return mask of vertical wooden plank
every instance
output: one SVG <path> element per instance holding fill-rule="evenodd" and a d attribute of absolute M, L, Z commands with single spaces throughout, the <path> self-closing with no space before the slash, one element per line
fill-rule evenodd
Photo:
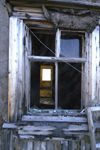
<path fill-rule="evenodd" d="M 58 64 L 56 61 L 55 66 L 55 109 L 59 108 L 58 107 Z M 60 53 L 60 39 L 61 33 L 59 29 L 57 29 L 56 36 L 55 47 L 56 45 L 55 52 L 55 56 L 58 57 L 59 57 Z"/>
<path fill-rule="evenodd" d="M 98 96 L 99 92 L 98 94 L 99 90 L 99 59 L 100 61 L 99 54 L 100 56 L 99 51 L 99 26 L 97 26 L 92 33 L 92 40 L 91 38 L 92 42 L 92 49 L 91 47 L 92 55 L 91 59 L 92 67 L 92 81 L 91 79 L 92 83 L 92 90 L 91 99 L 92 103 L 97 104 L 98 102 Z"/>
<path fill-rule="evenodd" d="M 59 108 L 58 107 L 58 63 L 56 61 L 55 66 L 55 109 Z"/>
<path fill-rule="evenodd" d="M 50 141 L 48 141 L 47 144 L 47 150 L 54 150 L 54 143 Z"/>
<path fill-rule="evenodd" d="M 81 79 L 82 77 L 81 82 L 82 80 L 81 89 L 82 89 L 81 92 L 81 108 L 85 108 L 83 107 L 86 106 L 88 103 L 88 70 L 90 69 L 88 69 L 89 51 L 90 46 L 89 41 L 90 41 L 89 38 L 89 34 L 87 33 L 85 33 L 85 39 L 86 40 L 82 39 L 82 47 L 83 45 L 82 50 L 82 57 L 86 58 L 88 60 L 84 63 L 86 64 L 82 64 L 82 74 Z"/>
<path fill-rule="evenodd" d="M 2 134 L 1 143 L 1 150 L 10 150 L 10 131 L 4 130 L 0 133 Z"/>
<path fill-rule="evenodd" d="M 21 146 L 21 150 L 28 150 L 27 145 L 28 147 L 27 142 L 28 141 L 22 141 Z"/>
<path fill-rule="evenodd" d="M 62 146 L 62 150 L 68 150 L 68 141 L 63 141 Z"/>
<path fill-rule="evenodd" d="M 72 150 L 76 150 L 77 149 L 78 150 L 77 147 L 76 141 L 74 140 L 72 140 Z"/>
<path fill-rule="evenodd" d="M 54 150 L 61 150 L 61 142 L 55 142 L 54 145 Z"/>
<path fill-rule="evenodd" d="M 29 30 L 29 29 L 30 28 L 26 27 L 25 42 L 25 105 L 27 109 L 28 110 L 29 110 L 30 104 L 30 63 L 28 59 L 28 56 L 32 55 L 31 54 L 31 47 L 32 49 L 31 44 L 32 44 L 31 40 L 31 36 Z"/>
<path fill-rule="evenodd" d="M 72 150 L 72 141 L 68 141 L 68 150 Z"/>
<path fill-rule="evenodd" d="M 95 130 L 94 132 L 94 126 L 92 117 L 92 113 L 90 108 L 88 108 L 87 111 L 88 122 L 89 128 L 90 141 L 91 143 L 90 142 L 91 146 L 91 150 L 96 150 L 96 145 L 95 136 L 95 132 L 94 134 Z"/>
<path fill-rule="evenodd" d="M 89 143 L 86 143 L 86 150 L 91 150 L 90 145 Z"/>
<path fill-rule="evenodd" d="M 22 112 L 22 102 L 24 95 L 24 62 L 24 47 L 23 43 L 24 33 L 24 26 L 23 21 L 18 19 L 15 17 L 10 17 L 9 32 L 9 71 L 8 88 L 8 117 L 10 121 L 15 121 L 17 120 L 17 116 L 21 116 Z"/>
<path fill-rule="evenodd" d="M 39 141 L 36 142 L 35 140 L 34 145 L 34 150 L 41 150 L 41 142 Z"/>
<path fill-rule="evenodd" d="M 80 140 L 76 140 L 75 142 L 77 146 L 76 150 L 77 148 L 77 150 L 81 150 L 81 141 Z"/>
<path fill-rule="evenodd" d="M 24 96 L 24 41 L 23 43 L 24 39 L 25 31 L 25 27 L 22 20 L 18 20 L 18 25 L 19 23 L 18 30 L 19 31 L 18 38 L 18 65 L 17 80 L 17 92 L 18 106 L 18 111 L 17 109 L 18 113 L 18 118 L 22 118 L 21 117 L 23 113 L 22 104 L 23 104 Z"/>
<path fill-rule="evenodd" d="M 28 141 L 27 145 L 27 149 L 29 150 L 33 150 L 33 142 L 32 141 Z"/>
<path fill-rule="evenodd" d="M 14 144 L 13 135 L 13 131 L 11 131 L 10 134 L 10 150 L 14 150 L 14 146 L 13 148 Z"/>
<path fill-rule="evenodd" d="M 58 28 L 56 34 L 55 49 L 55 53 L 56 57 L 59 57 L 60 53 L 60 40 L 61 32 Z"/>
<path fill-rule="evenodd" d="M 46 150 L 46 142 L 41 142 L 41 150 Z"/>
<path fill-rule="evenodd" d="M 86 150 L 85 143 L 85 141 L 83 140 L 81 140 L 81 150 Z"/>
<path fill-rule="evenodd" d="M 8 83 L 8 116 L 9 120 L 14 121 L 16 121 L 17 117 L 17 112 L 15 111 L 17 106 L 16 107 L 17 101 L 16 102 L 17 93 L 17 79 L 18 63 L 18 27 L 17 20 L 18 22 L 17 18 L 13 17 L 10 17 L 9 32 L 9 68 Z"/>
<path fill-rule="evenodd" d="M 17 135 L 14 139 L 14 150 L 21 150 L 21 142 L 18 137 Z"/>

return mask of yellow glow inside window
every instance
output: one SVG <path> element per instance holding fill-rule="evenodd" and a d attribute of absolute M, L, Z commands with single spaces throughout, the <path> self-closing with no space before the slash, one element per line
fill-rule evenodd
<path fill-rule="evenodd" d="M 42 81 L 51 81 L 51 69 L 42 69 Z"/>

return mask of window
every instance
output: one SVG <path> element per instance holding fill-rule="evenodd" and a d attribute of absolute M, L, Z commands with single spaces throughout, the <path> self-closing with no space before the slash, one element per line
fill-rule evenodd
<path fill-rule="evenodd" d="M 32 55 L 28 57 L 31 59 L 30 65 L 31 63 L 31 89 L 30 102 L 30 106 L 31 108 L 40 109 L 81 109 L 81 82 L 82 78 L 81 74 L 82 64 L 84 62 L 82 58 L 82 40 L 83 34 L 78 34 L 64 31 L 60 31 L 59 29 L 55 32 L 56 31 L 51 32 L 45 31 L 39 32 L 34 30 L 31 32 L 35 32 L 36 37 L 32 36 Z"/>

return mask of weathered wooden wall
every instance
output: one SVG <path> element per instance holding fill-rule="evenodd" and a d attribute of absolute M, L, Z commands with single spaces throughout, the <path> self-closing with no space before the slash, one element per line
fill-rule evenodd
<path fill-rule="evenodd" d="M 8 91 L 8 53 L 9 41 L 9 37 L 8 39 L 9 35 L 8 36 L 9 28 L 9 20 L 7 11 L 3 4 L 3 0 L 1 0 L 0 3 L 0 150 L 3 144 L 1 141 L 2 135 L 3 135 L 3 131 L 1 130 L 3 122 L 6 120 L 7 120 L 8 116 L 7 107 L 8 107 L 7 103 Z M 6 139 L 6 136 L 5 137 Z"/>

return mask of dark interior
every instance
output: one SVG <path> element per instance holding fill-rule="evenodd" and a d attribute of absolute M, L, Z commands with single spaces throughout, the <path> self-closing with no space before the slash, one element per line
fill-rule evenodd
<path fill-rule="evenodd" d="M 32 55 L 43 56 L 55 56 L 55 34 L 51 34 L 41 33 L 43 34 L 39 33 L 35 32 L 37 33 L 35 33 L 36 37 L 33 36 L 32 41 L 33 41 L 32 44 L 33 42 L 32 47 Z M 45 46 L 41 43 L 43 43 L 47 46 Z M 36 38 L 37 36 L 38 38 L 39 39 Z M 49 47 L 50 50 L 48 50 Z"/>
<path fill-rule="evenodd" d="M 80 109 L 81 107 L 81 73 L 74 69 L 74 67 L 78 69 L 81 71 L 81 64 L 77 64 L 73 63 L 70 65 L 74 66 L 72 67 L 66 63 L 62 62 L 59 62 L 58 65 L 58 108 L 61 109 Z M 50 103 L 46 104 L 41 104 L 40 101 L 40 66 L 43 65 L 52 65 L 53 67 L 54 72 L 53 75 L 53 100 L 54 102 L 55 100 L 55 64 L 53 63 L 33 62 L 31 62 L 31 101 L 30 103 L 31 107 L 42 109 L 53 109 L 55 108 L 55 101 L 54 103 L 54 105 L 50 105 Z M 43 56 L 56 56 L 54 55 L 55 51 L 55 34 L 51 33 L 53 34 L 42 33 L 36 32 L 35 34 L 38 38 L 39 40 L 37 40 L 37 38 L 33 36 L 32 41 L 32 55 Z M 78 37 L 74 36 L 73 38 L 72 34 L 70 37 L 69 35 L 67 36 L 62 34 L 61 39 L 61 50 L 60 57 L 81 57 L 81 41 Z M 39 41 L 40 39 L 44 44 L 50 48 L 53 52 L 52 52 Z M 67 46 L 66 45 L 66 41 L 67 43 L 68 46 Z M 66 46 L 67 48 L 67 50 L 66 51 Z M 74 52 L 73 50 L 74 48 Z M 76 50 L 76 54 L 75 52 Z"/>
<path fill-rule="evenodd" d="M 52 65 L 53 67 L 54 68 L 54 64 L 50 63 L 49 64 L 47 63 L 42 63 L 36 62 L 34 63 L 35 62 L 31 63 L 31 104 L 30 102 L 31 107 L 43 109 L 54 109 L 55 107 L 53 103 L 53 105 L 49 104 L 51 103 L 45 104 L 40 103 L 40 66 L 43 65 Z M 55 71 L 53 73 L 53 87 L 52 85 L 53 92 L 52 101 L 55 101 L 55 87 L 54 89 L 55 85 Z M 45 99 L 45 101 L 47 97 L 48 100 L 48 98 L 47 96 Z M 56 69 L 52 69 L 54 70 Z"/>
<path fill-rule="evenodd" d="M 76 70 L 67 64 L 65 63 L 59 63 L 59 76 L 58 74 L 59 81 L 58 83 L 59 87 L 58 96 L 59 98 L 58 97 L 59 104 L 58 102 L 59 108 L 64 109 L 80 109 L 81 107 L 81 73 Z M 81 72 L 81 64 L 76 64 L 72 63 L 74 64 L 70 64 L 74 67 L 80 70 Z"/>

